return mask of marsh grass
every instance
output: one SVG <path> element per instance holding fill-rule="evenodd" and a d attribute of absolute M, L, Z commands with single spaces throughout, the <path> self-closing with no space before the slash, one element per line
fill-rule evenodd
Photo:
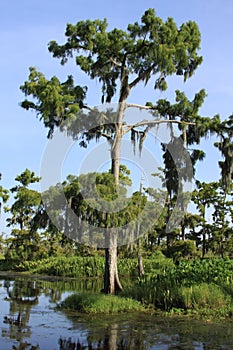
<path fill-rule="evenodd" d="M 185 309 L 194 309 L 196 310 L 204 308 L 208 308 L 212 309 L 214 308 L 225 307 L 232 302 L 230 295 L 227 295 L 219 285 L 203 283 L 199 285 L 194 285 L 190 287 L 180 287 L 178 290 L 178 298 L 177 302 L 179 303 L 180 298 L 180 307 L 183 307 Z"/>
<path fill-rule="evenodd" d="M 184 311 L 198 311 L 202 309 L 218 310 L 222 309 L 223 310 L 229 308 L 230 311 L 233 306 L 233 301 L 232 294 L 228 293 L 233 290 L 229 286 L 223 287 L 213 283 L 209 284 L 205 283 L 198 284 L 194 284 L 191 286 L 184 286 L 177 283 L 173 280 L 169 280 L 157 281 L 153 280 L 141 283 L 136 286 L 128 288 L 124 292 L 124 297 L 130 296 L 133 298 L 138 300 L 144 304 L 152 304 L 154 308 L 169 312 L 174 309 L 181 309 Z M 225 314 L 231 316 L 231 311 Z"/>
<path fill-rule="evenodd" d="M 64 310 L 69 310 L 81 312 L 91 314 L 114 314 L 127 312 L 142 311 L 146 311 L 143 305 L 138 301 L 130 298 L 126 298 L 118 296 L 107 295 L 94 293 L 78 293 L 67 297 L 58 307 Z"/>

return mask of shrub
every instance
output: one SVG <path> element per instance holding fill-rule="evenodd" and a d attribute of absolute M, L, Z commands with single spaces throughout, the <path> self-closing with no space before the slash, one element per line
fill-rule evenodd
<path fill-rule="evenodd" d="M 125 298 L 118 296 L 106 295 L 102 294 L 86 293 L 80 293 L 78 294 L 74 294 L 68 297 L 60 304 L 60 308 L 65 309 L 72 310 L 80 312 L 97 314 L 96 313 L 112 314 L 128 312 L 133 311 L 141 311 L 145 310 L 141 303 L 137 301 L 130 298 Z"/>

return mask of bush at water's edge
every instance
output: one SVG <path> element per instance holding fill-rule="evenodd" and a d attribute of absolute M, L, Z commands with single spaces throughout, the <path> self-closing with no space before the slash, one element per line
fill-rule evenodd
<path fill-rule="evenodd" d="M 67 297 L 60 305 L 59 308 L 63 309 L 93 314 L 101 313 L 108 314 L 112 314 L 130 312 L 140 311 L 141 312 L 146 310 L 142 304 L 138 301 L 134 300 L 130 298 L 126 298 L 119 296 L 106 295 L 99 293 L 100 294 L 94 293 L 78 293 Z"/>

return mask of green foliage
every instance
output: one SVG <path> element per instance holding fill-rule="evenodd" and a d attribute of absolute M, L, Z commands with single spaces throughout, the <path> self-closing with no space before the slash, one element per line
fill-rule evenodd
<path fill-rule="evenodd" d="M 63 309 L 72 310 L 85 313 L 95 314 L 99 313 L 106 314 L 111 314 L 140 311 L 145 311 L 145 310 L 141 303 L 137 301 L 130 298 L 125 298 L 118 296 L 88 293 L 78 293 L 80 294 L 75 294 L 67 297 L 59 306 Z"/>
<path fill-rule="evenodd" d="M 128 25 L 127 31 L 117 29 L 107 32 L 107 20 L 81 21 L 74 25 L 68 24 L 66 29 L 67 43 L 63 45 L 59 45 L 54 41 L 50 42 L 49 49 L 55 57 L 61 58 L 61 63 L 64 64 L 71 55 L 76 55 L 76 62 L 79 67 L 93 79 L 98 77 L 102 83 L 102 87 L 103 95 L 106 96 L 106 102 L 110 102 L 115 92 L 118 79 L 122 78 L 122 68 L 126 70 L 127 74 L 137 74 L 144 83 L 146 84 L 152 75 L 162 71 L 162 77 L 156 81 L 156 88 L 164 89 L 165 83 L 165 77 L 172 74 L 183 75 L 185 80 L 190 77 L 201 62 L 202 58 L 198 56 L 196 52 L 200 47 L 200 33 L 196 24 L 190 21 L 178 28 L 171 17 L 164 23 L 160 18 L 156 16 L 154 9 L 148 9 L 141 18 L 141 24 L 137 23 Z"/>
<path fill-rule="evenodd" d="M 15 201 L 11 207 L 5 210 L 13 214 L 11 218 L 7 219 L 8 223 L 8 226 L 12 226 L 19 225 L 21 229 L 30 227 L 30 221 L 35 211 L 35 208 L 38 207 L 41 202 L 41 197 L 40 193 L 34 190 L 29 189 L 28 186 L 34 183 L 39 182 L 40 178 L 35 176 L 35 173 L 30 171 L 27 168 L 24 172 L 15 178 L 15 181 L 20 182 L 16 186 L 11 189 L 11 192 L 16 194 L 14 197 Z"/>
<path fill-rule="evenodd" d="M 192 199 L 200 213 L 200 217 L 198 225 L 199 227 L 199 231 L 195 233 L 194 226 L 190 235 L 199 245 L 202 235 L 202 255 L 204 256 L 208 250 L 212 249 L 212 253 L 216 254 L 222 257 L 228 256 L 232 256 L 232 235 L 233 233 L 231 225 L 232 217 L 232 193 L 227 194 L 222 184 L 222 181 L 218 182 L 213 182 L 209 183 L 201 182 L 197 182 L 197 187 L 193 192 Z M 207 222 L 206 218 L 207 208 L 211 208 L 212 216 L 212 222 Z M 198 241 L 198 237 L 199 235 L 199 242 Z"/>
<path fill-rule="evenodd" d="M 28 80 L 20 88 L 26 96 L 32 96 L 35 100 L 35 102 L 25 99 L 20 105 L 27 110 L 31 109 L 36 111 L 37 115 L 40 116 L 43 114 L 43 120 L 44 124 L 49 130 L 48 137 L 52 136 L 55 127 L 68 119 L 74 120 L 78 112 L 83 105 L 83 99 L 85 98 L 86 88 L 82 88 L 74 85 L 74 81 L 72 76 L 69 76 L 65 82 L 61 83 L 57 77 L 52 77 L 51 80 L 47 80 L 43 74 L 37 71 L 35 67 L 31 67 Z"/>
<path fill-rule="evenodd" d="M 229 297 L 227 298 L 221 287 L 217 285 L 213 284 L 212 284 L 203 283 L 199 285 L 195 285 L 189 288 L 188 291 L 183 290 L 183 292 L 186 296 L 189 292 L 190 293 L 192 305 L 193 308 L 196 309 L 207 307 L 212 308 L 220 307 L 228 305 L 230 301 Z M 188 304 L 186 307 L 187 308 Z"/>
<path fill-rule="evenodd" d="M 199 319 L 210 321 L 213 320 L 218 320 L 222 321 L 228 319 L 232 320 L 233 312 L 233 308 L 232 304 L 230 304 L 225 306 L 213 308 L 205 308 L 200 309 L 196 315 L 197 315 Z"/>
<path fill-rule="evenodd" d="M 180 258 L 191 257 L 196 255 L 196 249 L 195 242 L 192 240 L 176 240 L 174 244 L 167 249 L 166 252 L 167 256 L 172 257 L 174 261 L 178 261 Z"/>
<path fill-rule="evenodd" d="M 31 273 L 52 275 L 52 276 L 75 277 L 99 277 L 103 275 L 104 267 L 104 257 L 96 255 L 94 256 L 70 256 L 72 257 L 62 256 L 52 257 L 34 261 L 24 261 L 11 266 L 11 269 L 14 269 L 18 271 L 26 271 Z M 162 254 L 161 260 L 158 256 L 144 259 L 144 268 L 146 273 L 151 274 L 156 274 L 174 266 L 172 259 L 165 258 Z M 134 278 L 137 277 L 138 271 L 138 263 L 137 258 L 118 258 L 118 264 L 120 275 Z"/>
<path fill-rule="evenodd" d="M 191 309 L 197 310 L 204 307 L 215 308 L 225 307 L 233 303 L 232 295 L 233 277 L 233 260 L 227 259 L 203 259 L 205 260 L 181 261 L 179 266 L 168 266 L 156 273 L 152 272 L 145 275 L 144 279 L 140 280 L 136 286 L 130 287 L 124 292 L 126 296 L 130 295 L 132 297 L 145 303 L 153 304 L 157 308 L 168 311 L 174 308 Z"/>
<path fill-rule="evenodd" d="M 34 262 L 32 261 L 26 261 L 22 263 L 17 266 L 17 270 L 25 271 L 29 271 L 33 273 L 41 274 L 45 274 L 54 276 L 73 277 L 99 277 L 103 275 L 104 267 L 104 258 L 100 257 L 68 257 L 52 257 L 45 259 L 39 260 Z"/>
<path fill-rule="evenodd" d="M 32 260 L 40 255 L 40 236 L 37 231 L 31 230 L 32 219 L 41 203 L 41 194 L 34 190 L 27 188 L 32 184 L 39 182 L 40 178 L 35 176 L 35 173 L 27 169 L 14 179 L 19 183 L 11 189 L 11 192 L 15 194 L 14 197 L 15 200 L 11 206 L 4 210 L 12 215 L 6 219 L 8 227 L 12 227 L 11 236 L 7 239 L 8 247 L 5 256 L 7 260 L 17 261 L 28 260 Z"/>
<path fill-rule="evenodd" d="M 101 174 L 95 173 L 82 174 L 78 177 L 69 175 L 62 185 L 58 184 L 52 187 L 43 194 L 43 200 L 46 204 L 46 209 L 44 208 L 38 215 L 37 222 L 41 222 L 39 216 L 43 219 L 46 215 L 47 211 L 54 222 L 58 222 L 58 227 L 65 231 L 66 236 L 71 237 L 82 243 L 95 242 L 97 246 L 103 246 L 104 242 L 104 238 L 102 234 L 98 234 L 99 228 L 120 227 L 132 223 L 129 234 L 135 237 L 137 233 L 135 227 L 133 227 L 134 220 L 136 221 L 138 216 L 142 211 L 147 202 L 146 196 L 137 192 L 133 193 L 131 197 L 127 197 L 126 185 L 131 184 L 127 167 L 120 165 L 120 183 L 116 189 L 114 176 L 109 172 L 105 172 Z M 73 230 L 76 224 L 72 221 L 75 216 L 69 215 L 70 209 L 84 222 L 89 224 L 92 228 L 92 230 L 79 227 L 79 230 Z M 42 220 L 43 225 L 43 229 L 49 225 L 50 221 L 47 215 L 47 220 Z M 66 213 L 66 218 L 62 221 L 63 213 Z M 65 194 L 66 200 L 63 199 Z"/>
<path fill-rule="evenodd" d="M 7 189 L 4 189 L 1 185 L 0 187 L 0 213 L 1 211 L 2 203 L 6 203 L 9 198 L 9 193 Z M 2 176 L 1 172 L 0 175 L 0 181 L 2 177 Z"/>
<path fill-rule="evenodd" d="M 35 183 L 40 181 L 40 177 L 35 176 L 35 174 L 32 170 L 32 172 L 28 169 L 26 167 L 25 171 L 16 177 L 15 180 L 16 181 L 20 183 L 21 184 L 17 186 L 10 190 L 13 192 L 15 192 L 21 187 L 19 186 L 28 187 L 30 184 Z"/>
<path fill-rule="evenodd" d="M 111 101 L 118 91 L 120 102 L 126 101 L 132 88 L 142 82 L 146 85 L 151 78 L 155 79 L 154 88 L 164 91 L 167 87 L 166 78 L 171 75 L 183 76 L 184 80 L 191 77 L 202 61 L 202 57 L 197 54 L 200 47 L 200 33 L 197 25 L 193 20 L 183 24 L 179 29 L 173 19 L 169 18 L 164 22 L 158 17 L 153 9 L 148 9 L 141 18 L 141 23 L 129 24 L 126 31 L 115 28 L 109 31 L 107 29 L 108 25 L 107 20 L 93 20 L 79 21 L 75 25 L 67 24 L 66 33 L 67 41 L 64 45 L 60 45 L 55 41 L 50 41 L 49 50 L 54 56 L 61 59 L 61 63 L 65 64 L 69 58 L 75 57 L 77 66 L 92 79 L 98 79 L 101 84 L 102 96 L 102 103 Z M 29 78 L 21 87 L 26 96 L 31 96 L 33 101 L 26 100 L 21 103 L 23 108 L 35 110 L 49 130 L 48 136 L 52 136 L 54 129 L 60 126 L 64 120 L 72 119 L 79 109 L 84 107 L 83 103 L 86 93 L 86 89 L 74 84 L 73 78 L 69 76 L 66 82 L 61 83 L 56 76 L 47 81 L 44 75 L 31 67 Z M 204 92 L 199 92 L 191 106 L 196 113 L 198 104 L 200 105 Z M 96 133 L 91 132 L 88 137 L 96 137 Z M 184 96 L 180 93 L 181 97 L 177 101 L 185 100 Z M 186 100 L 186 107 L 187 111 L 189 104 Z"/>
<path fill-rule="evenodd" d="M 54 276 L 75 277 L 102 277 L 104 270 L 104 257 L 99 256 L 88 256 L 84 257 L 80 256 L 65 257 L 67 256 L 50 257 L 45 259 L 34 261 L 25 261 L 20 263 L 15 266 L 15 269 L 19 271 L 28 271 L 32 273 L 41 274 L 45 274 Z M 121 276 L 136 276 L 137 272 L 137 259 L 119 259 L 119 268 Z M 145 266 L 149 269 L 150 264 L 148 260 Z"/>
<path fill-rule="evenodd" d="M 189 286 L 195 283 L 216 283 L 220 285 L 222 284 L 233 283 L 233 260 L 229 259 L 220 259 L 215 258 L 211 259 L 199 259 L 191 261 L 180 261 L 180 265 L 168 271 L 169 278 L 173 279 L 179 284 L 187 285 Z"/>
<path fill-rule="evenodd" d="M 220 142 L 215 142 L 214 146 L 218 148 L 224 158 L 224 160 L 223 161 L 219 161 L 219 165 L 221 170 L 221 183 L 225 193 L 230 193 L 233 188 L 233 139 L 232 141 L 233 135 L 233 131 L 232 133 L 233 125 L 233 115 L 231 115 L 228 119 L 223 121 L 219 126 L 217 132 L 217 133 L 220 138 Z"/>
<path fill-rule="evenodd" d="M 214 203 L 217 199 L 218 195 L 218 191 L 217 190 L 219 186 L 219 182 L 212 182 L 208 183 L 202 182 L 197 181 L 197 189 L 194 190 L 192 195 L 192 199 L 195 204 L 196 204 L 198 209 L 199 209 L 201 215 L 205 218 L 206 208 L 210 207 L 212 203 Z"/>

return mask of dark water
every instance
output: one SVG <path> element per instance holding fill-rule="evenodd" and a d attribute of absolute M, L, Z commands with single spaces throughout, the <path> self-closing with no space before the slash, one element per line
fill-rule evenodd
<path fill-rule="evenodd" d="M 212 324 L 197 321 L 173 318 L 162 318 L 154 315 L 130 314 L 118 316 L 91 316 L 80 314 L 62 312 L 55 309 L 56 304 L 74 291 L 91 290 L 101 290 L 101 285 L 96 280 L 87 280 L 51 281 L 29 277 L 25 278 L 0 276 L 0 350 L 59 350 L 100 349 L 113 350 L 118 349 L 137 350 L 152 349 L 156 350 L 183 349 L 189 350 L 194 349 L 200 350 L 219 349 L 233 349 L 233 323 L 227 322 Z"/>

